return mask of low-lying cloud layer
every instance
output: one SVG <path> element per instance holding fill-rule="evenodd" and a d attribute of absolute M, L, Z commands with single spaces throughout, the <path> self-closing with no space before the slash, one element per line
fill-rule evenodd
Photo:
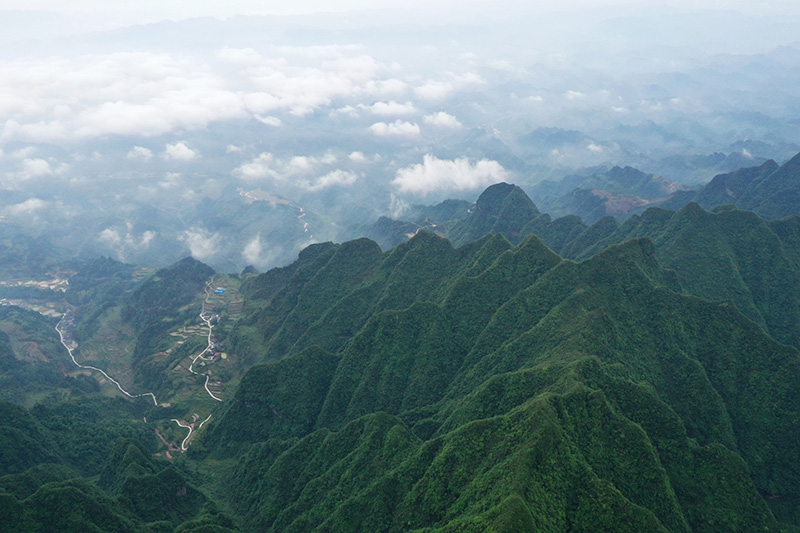
<path fill-rule="evenodd" d="M 284 123 L 281 114 L 305 117 L 338 101 L 353 110 L 379 117 L 410 116 L 418 111 L 409 97 L 436 98 L 449 93 L 455 88 L 451 82 L 404 80 L 397 76 L 414 76 L 395 63 L 382 62 L 364 53 L 360 46 L 282 46 L 259 52 L 248 48 L 225 48 L 210 57 L 178 56 L 166 53 L 136 52 L 0 61 L 0 141 L 49 142 L 84 140 L 109 135 L 157 136 L 176 131 L 204 128 L 214 121 L 254 118 L 264 124 L 277 127 Z M 474 73 L 464 72 L 458 79 L 468 81 L 478 79 Z M 398 127 L 390 125 L 386 131 L 395 131 Z"/>
<path fill-rule="evenodd" d="M 271 181 L 270 185 L 294 186 L 307 191 L 318 191 L 333 186 L 349 186 L 355 183 L 359 178 L 359 173 L 339 168 L 331 168 L 339 164 L 339 158 L 331 153 L 326 153 L 319 156 L 302 156 L 298 155 L 287 158 L 280 158 L 271 153 L 264 152 L 233 170 L 233 175 L 244 182 L 255 183 L 265 181 Z M 367 159 L 362 152 L 353 152 L 345 159 L 351 163 L 365 163 Z"/>
<path fill-rule="evenodd" d="M 207 261 L 213 258 L 219 250 L 222 240 L 222 236 L 217 233 L 209 231 L 203 228 L 193 227 L 183 232 L 180 239 L 189 249 L 193 257 L 202 261 Z"/>

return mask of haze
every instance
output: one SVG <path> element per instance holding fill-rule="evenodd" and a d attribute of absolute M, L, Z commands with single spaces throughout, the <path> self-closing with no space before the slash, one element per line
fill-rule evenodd
<path fill-rule="evenodd" d="M 721 168 L 687 164 L 690 157 L 720 154 L 782 162 L 799 151 L 800 106 L 794 93 L 799 84 L 800 48 L 795 36 L 800 10 L 791 2 L 679 2 L 666 7 L 648 2 L 493 3 L 389 2 L 374 10 L 368 2 L 265 4 L 255 10 L 245 2 L 172 2 L 165 6 L 148 1 L 124 9 L 101 2 L 73 2 L 65 12 L 59 2 L 5 2 L 0 24 L 0 210 L 4 231 L 49 239 L 68 256 L 109 255 L 121 260 L 161 266 L 189 253 L 217 268 L 236 270 L 250 263 L 262 269 L 285 263 L 311 242 L 339 238 L 355 225 L 369 223 L 382 215 L 400 218 L 410 205 L 459 198 L 473 200 L 483 187 L 503 180 L 530 187 L 599 165 L 628 165 L 693 186 L 709 180 Z"/>

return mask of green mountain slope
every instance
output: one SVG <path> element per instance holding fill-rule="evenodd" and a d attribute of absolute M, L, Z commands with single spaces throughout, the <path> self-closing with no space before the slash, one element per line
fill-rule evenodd
<path fill-rule="evenodd" d="M 604 217 L 588 227 L 578 217 L 564 217 L 554 220 L 548 215 L 534 215 L 530 210 L 504 220 L 502 229 L 495 227 L 488 230 L 507 236 L 535 234 L 549 247 L 563 256 L 574 259 L 585 259 L 611 246 L 633 238 L 649 237 L 656 246 L 658 260 L 664 267 L 675 271 L 684 290 L 696 296 L 713 301 L 729 300 L 735 303 L 744 314 L 767 329 L 772 336 L 785 343 L 800 347 L 800 221 L 797 217 L 775 220 L 765 220 L 751 212 L 741 211 L 730 206 L 720 206 L 712 212 L 706 211 L 695 203 L 690 203 L 675 212 L 653 207 L 638 215 L 634 215 L 621 224 L 611 217 Z M 505 210 L 502 200 L 483 210 L 482 219 L 495 220 L 514 210 Z M 487 229 L 487 225 L 478 223 L 475 213 L 459 224 Z M 777 167 L 764 164 L 771 176 Z M 506 228 L 523 228 L 512 234 Z M 464 231 L 457 234 L 463 236 L 472 234 Z M 739 174 L 747 174 L 750 170 L 744 169 Z"/>
<path fill-rule="evenodd" d="M 730 208 L 720 208 L 713 212 L 705 211 L 696 204 L 690 203 L 679 211 L 673 212 L 653 208 L 640 215 L 633 216 L 607 237 L 575 254 L 579 257 L 587 257 L 612 244 L 638 237 L 649 237 L 655 242 L 657 259 L 665 267 L 675 271 L 684 289 L 694 295 L 710 300 L 730 300 L 751 319 L 766 328 L 772 336 L 785 343 L 800 347 L 800 265 L 797 245 L 800 238 L 800 217 L 791 217 L 781 220 L 765 221 L 753 213 Z"/>
<path fill-rule="evenodd" d="M 304 306 L 324 315 L 344 302 L 355 311 L 346 338 L 334 343 L 335 331 L 306 327 L 307 342 L 264 356 L 280 360 L 253 368 L 203 438 L 203 448 L 214 457 L 240 457 L 226 482 L 230 504 L 243 516 L 247 527 L 274 531 L 340 530 L 385 531 L 423 529 L 471 531 L 500 530 L 684 531 L 787 530 L 799 522 L 793 503 L 800 494 L 796 423 L 800 399 L 800 353 L 773 340 L 733 306 L 681 295 L 677 275 L 658 266 L 656 247 L 648 240 L 634 240 L 579 263 L 561 260 L 534 237 L 513 248 L 499 235 L 454 250 L 435 236 L 421 234 L 394 251 L 360 262 L 336 260 L 337 246 L 294 268 L 316 284 L 305 284 L 284 318 Z M 267 309 L 277 318 L 276 300 L 296 282 L 290 279 L 264 305 L 252 309 L 254 324 Z M 399 282 L 406 297 L 388 296 Z M 284 326 L 279 325 L 265 342 L 268 347 Z M 327 352 L 309 346 L 327 341 Z"/>

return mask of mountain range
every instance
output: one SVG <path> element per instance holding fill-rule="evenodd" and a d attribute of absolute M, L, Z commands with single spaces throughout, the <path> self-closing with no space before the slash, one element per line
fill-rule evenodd
<path fill-rule="evenodd" d="M 155 391 L 154 400 L 110 398 L 89 378 L 21 369 L 71 368 L 50 320 L 9 306 L 0 338 L 0 374 L 9 388 L 2 407 L 0 491 L 3 521 L 24 532 L 52 526 L 66 530 L 226 531 L 230 530 L 497 531 L 798 531 L 800 408 L 800 217 L 767 218 L 723 204 L 709 211 L 694 201 L 675 211 L 652 207 L 621 222 L 607 215 L 588 225 L 574 215 L 554 219 L 541 212 L 520 187 L 503 183 L 488 187 L 475 203 L 453 202 L 415 212 L 416 223 L 383 222 L 386 242 L 399 232 L 406 237 L 388 250 L 368 238 L 310 245 L 291 264 L 264 272 L 225 277 L 190 257 L 153 273 L 104 258 L 85 265 L 73 276 L 64 298 L 75 310 L 74 335 L 87 350 L 104 339 L 128 350 L 116 364 L 127 388 Z M 214 342 L 227 352 L 224 395 L 218 403 L 204 395 L 201 374 L 187 372 L 185 360 L 205 345 L 185 337 L 215 291 L 241 294 L 241 303 L 220 308 Z M 791 185 L 791 167 L 763 164 L 764 172 L 714 178 L 746 192 Z M 166 444 L 168 419 L 187 419 L 199 412 L 210 413 L 187 448 L 168 459 L 152 428 Z M 655 182 L 630 169 L 610 170 L 604 176 L 650 186 Z M 20 359 L 33 338 L 51 360 Z M 740 186 L 750 178 L 761 186 Z"/>

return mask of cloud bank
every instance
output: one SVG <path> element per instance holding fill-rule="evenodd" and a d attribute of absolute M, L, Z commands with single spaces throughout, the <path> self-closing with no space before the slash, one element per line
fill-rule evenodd
<path fill-rule="evenodd" d="M 445 112 L 437 112 L 423 117 L 423 123 L 436 127 L 450 129 L 457 129 L 463 126 L 456 117 Z"/>
<path fill-rule="evenodd" d="M 180 161 L 190 161 L 194 159 L 198 156 L 198 153 L 190 148 L 182 141 L 171 144 L 167 144 L 162 155 L 166 159 Z"/>
<path fill-rule="evenodd" d="M 422 164 L 417 164 L 398 170 L 392 184 L 402 192 L 423 196 L 436 191 L 459 191 L 476 189 L 507 180 L 509 174 L 498 162 L 484 159 L 472 164 L 467 157 L 453 160 L 441 160 L 432 155 L 428 154 L 424 156 Z"/>
<path fill-rule="evenodd" d="M 381 122 L 374 123 L 369 127 L 369 131 L 373 134 L 380 137 L 405 137 L 409 138 L 418 137 L 421 132 L 420 127 L 415 123 L 399 120 L 391 123 Z"/>

